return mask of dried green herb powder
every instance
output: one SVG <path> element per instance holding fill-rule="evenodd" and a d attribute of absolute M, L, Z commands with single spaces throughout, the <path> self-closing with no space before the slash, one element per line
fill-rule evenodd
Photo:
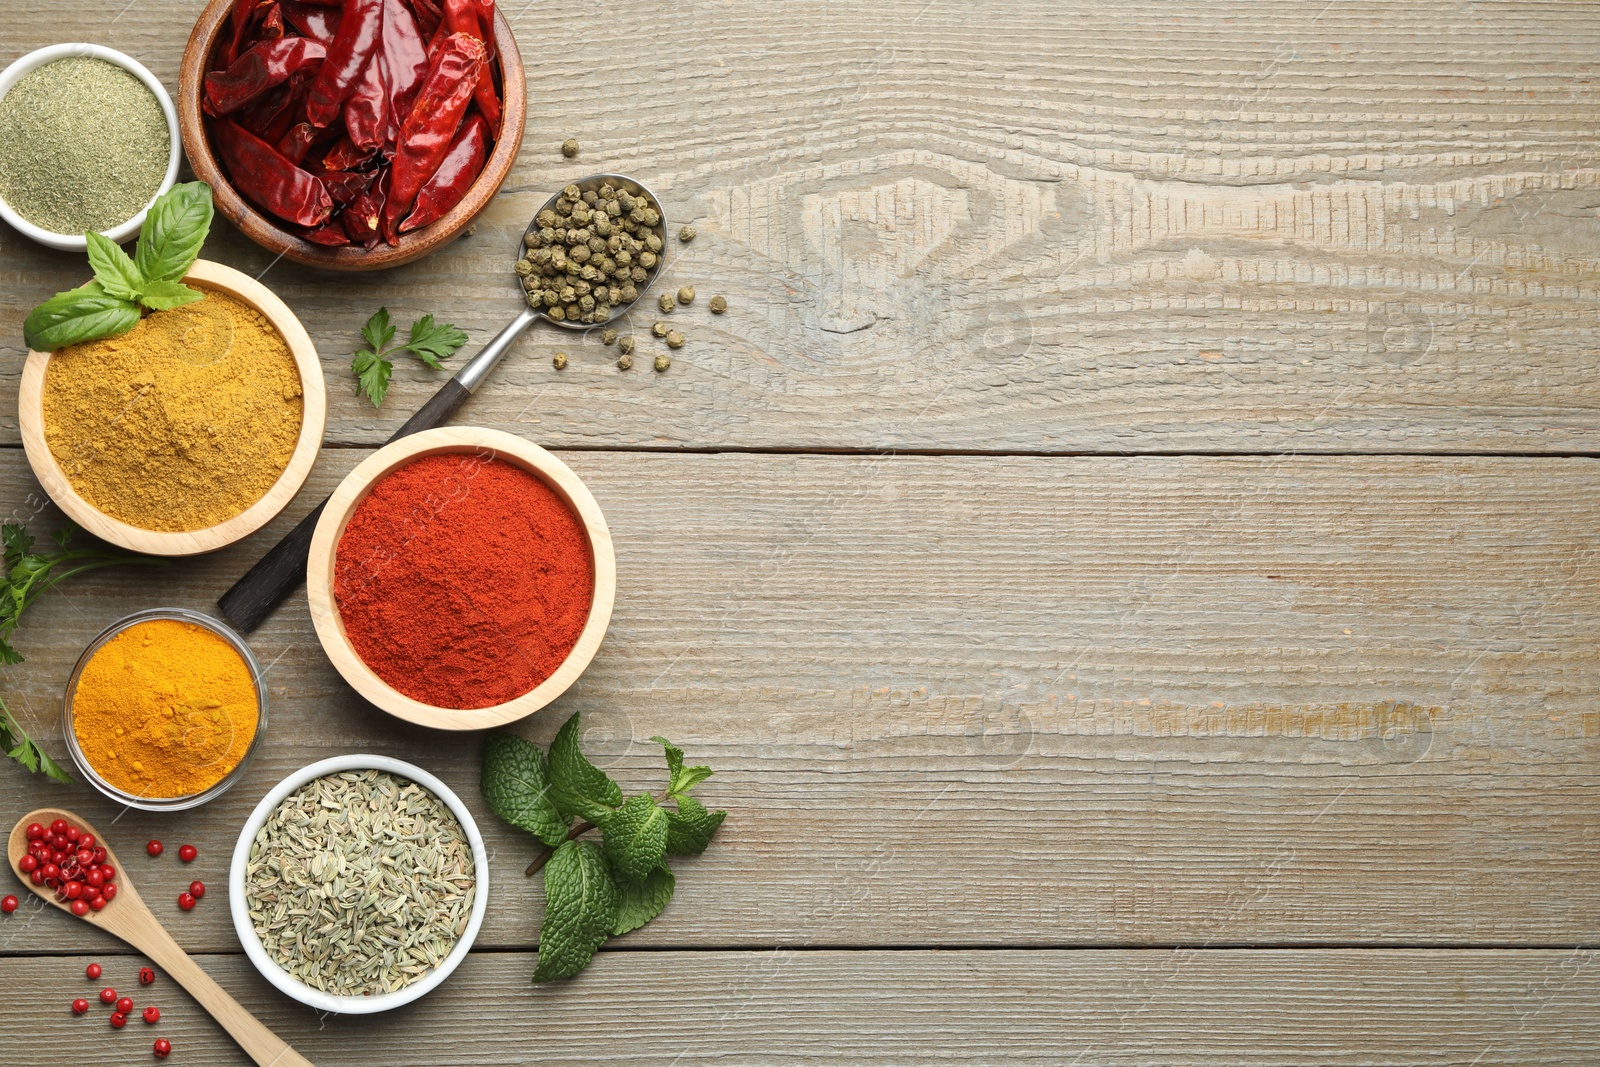
<path fill-rule="evenodd" d="M 166 117 L 156 97 L 131 71 L 94 57 L 69 57 L 46 64 L 22 77 L 0 101 L 0 196 L 26 220 L 54 233 L 73 234 L 107 230 L 132 218 L 152 199 L 165 175 L 171 148 Z"/>

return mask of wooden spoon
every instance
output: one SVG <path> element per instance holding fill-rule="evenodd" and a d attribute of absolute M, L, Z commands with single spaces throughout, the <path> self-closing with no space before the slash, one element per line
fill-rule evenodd
<path fill-rule="evenodd" d="M 108 862 L 116 869 L 117 896 L 101 910 L 73 919 L 89 923 L 115 935 L 154 961 L 190 993 L 260 1067 L 315 1067 L 248 1012 L 195 963 L 172 938 L 140 898 L 130 880 L 127 868 L 118 860 L 106 837 L 81 817 L 63 809 L 40 808 L 21 818 L 10 832 L 7 861 L 24 885 L 42 899 L 71 915 L 69 905 L 59 902 L 53 889 L 34 885 L 17 865 L 27 851 L 26 825 L 35 822 L 48 827 L 57 817 L 95 836 L 100 847 L 106 848 Z"/>

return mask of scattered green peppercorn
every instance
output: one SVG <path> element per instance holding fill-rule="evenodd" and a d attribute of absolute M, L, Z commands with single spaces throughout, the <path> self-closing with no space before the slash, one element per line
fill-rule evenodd
<path fill-rule="evenodd" d="M 635 343 L 634 337 L 630 336 L 621 337 L 618 342 L 618 346 L 621 353 L 626 356 L 630 354 L 634 351 Z"/>
<path fill-rule="evenodd" d="M 676 294 L 677 302 L 683 305 L 688 305 L 692 304 L 696 296 L 696 290 L 691 286 L 684 286 L 679 289 Z"/>
<path fill-rule="evenodd" d="M 619 356 L 616 362 L 618 368 L 625 371 L 631 369 L 633 362 L 632 356 L 625 352 Z"/>
<path fill-rule="evenodd" d="M 665 340 L 669 348 L 676 349 L 681 348 L 685 342 L 684 336 L 680 331 L 672 330 L 667 333 Z"/>
<path fill-rule="evenodd" d="M 675 305 L 673 295 L 669 292 L 662 292 L 658 299 L 658 305 L 662 313 L 669 313 L 673 310 Z"/>
<path fill-rule="evenodd" d="M 607 328 L 601 333 L 601 341 L 603 345 L 609 346 L 615 344 L 618 339 L 618 334 L 616 330 Z"/>
<path fill-rule="evenodd" d="M 679 236 L 680 241 L 684 243 L 690 243 L 697 235 L 697 230 L 692 224 L 683 226 L 680 231 Z"/>
<path fill-rule="evenodd" d="M 726 312 L 728 304 L 725 298 L 720 295 L 712 297 L 709 303 L 709 309 L 714 314 L 720 315 Z"/>
<path fill-rule="evenodd" d="M 655 357 L 654 368 L 657 372 L 665 372 L 671 365 L 671 358 L 663 353 Z"/>
<path fill-rule="evenodd" d="M 563 156 L 567 158 L 575 158 L 579 152 L 579 143 L 576 139 L 568 138 L 561 144 L 560 149 Z"/>
<path fill-rule="evenodd" d="M 562 370 L 568 365 L 568 357 L 566 353 L 562 352 L 557 352 L 554 356 L 552 361 L 553 367 L 557 370 Z"/>
<path fill-rule="evenodd" d="M 665 322 L 657 321 L 652 325 L 652 334 L 658 338 L 665 338 L 669 331 L 669 327 Z"/>

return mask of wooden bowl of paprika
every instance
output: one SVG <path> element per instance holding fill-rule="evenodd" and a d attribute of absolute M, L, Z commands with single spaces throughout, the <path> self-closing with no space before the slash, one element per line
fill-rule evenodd
<path fill-rule="evenodd" d="M 579 477 L 555 455 L 513 434 L 481 428 L 452 426 L 427 430 L 388 444 L 354 468 L 329 499 L 312 539 L 307 576 L 310 611 L 321 644 L 337 670 L 362 697 L 400 719 L 442 730 L 480 730 L 519 720 L 551 703 L 576 681 L 592 660 L 606 632 L 615 596 L 616 568 L 610 533 L 597 502 Z"/>
<path fill-rule="evenodd" d="M 526 114 L 526 75 L 509 21 L 491 0 L 351 0 L 341 8 L 309 4 L 279 5 L 257 0 L 209 0 L 192 31 L 180 66 L 177 111 L 183 146 L 196 176 L 212 186 L 217 209 L 262 248 L 300 263 L 340 271 L 380 270 L 418 260 L 454 240 L 498 193 L 518 155 Z M 358 98 L 368 64 L 359 44 L 339 39 L 345 19 L 376 22 L 370 33 L 390 67 L 408 66 L 417 76 L 409 91 L 388 98 L 391 75 L 383 75 L 367 125 L 386 127 L 379 149 L 361 149 L 367 130 L 342 130 L 347 98 Z M 429 88 L 442 87 L 471 63 L 488 72 L 465 103 L 457 92 L 452 106 Z M 462 35 L 444 17 L 473 24 L 486 58 L 438 55 Z M 432 142 L 446 152 L 423 149 L 403 178 L 391 161 L 417 156 L 406 148 Z M 224 102 L 208 96 L 207 77 L 234 94 Z M 396 185 L 404 186 L 412 199 L 397 208 Z"/>

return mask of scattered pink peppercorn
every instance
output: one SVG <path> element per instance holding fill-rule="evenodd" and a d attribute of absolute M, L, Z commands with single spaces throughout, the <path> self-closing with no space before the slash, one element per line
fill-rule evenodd
<path fill-rule="evenodd" d="M 153 1025 L 159 1021 L 160 1017 L 160 1011 L 156 1006 L 152 1005 L 143 1009 L 142 1016 L 143 1020 L 147 1024 Z"/>
<path fill-rule="evenodd" d="M 157 839 L 152 839 L 147 843 L 146 850 L 151 857 L 159 857 L 165 849 L 161 841 Z"/>
<path fill-rule="evenodd" d="M 204 882 L 197 880 L 190 883 L 189 891 L 197 900 L 203 897 L 206 891 Z"/>
<path fill-rule="evenodd" d="M 6 914 L 10 914 L 16 911 L 19 906 L 19 901 L 17 897 L 13 895 L 8 895 L 0 899 L 0 911 Z"/>
<path fill-rule="evenodd" d="M 85 972 L 87 977 L 92 980 L 97 979 L 102 975 L 103 971 L 101 965 L 97 963 L 90 963 L 86 968 Z"/>
<path fill-rule="evenodd" d="M 126 1024 L 126 1015 L 120 1012 L 113 1012 L 110 1017 L 109 1021 L 111 1026 L 118 1029 L 123 1028 Z"/>
<path fill-rule="evenodd" d="M 198 851 L 193 845 L 185 844 L 180 846 L 178 855 L 182 862 L 187 863 L 194 861 L 197 857 Z"/>
<path fill-rule="evenodd" d="M 78 998 L 73 1001 L 71 1007 L 73 1012 L 80 1015 L 85 1013 L 90 1009 L 90 1004 L 86 999 Z"/>
<path fill-rule="evenodd" d="M 156 1058 L 160 1059 L 164 1059 L 170 1054 L 172 1046 L 169 1040 L 162 1038 L 155 1041 L 153 1047 L 153 1053 Z"/>
<path fill-rule="evenodd" d="M 118 998 L 116 989 L 108 987 L 101 990 L 99 994 L 99 998 L 102 1003 L 108 1005 L 114 1004 Z"/>
<path fill-rule="evenodd" d="M 156 975 L 152 968 L 148 967 L 142 967 L 138 973 L 138 980 L 141 985 L 149 985 L 154 982 Z"/>
<path fill-rule="evenodd" d="M 188 892 L 179 893 L 178 900 L 178 905 L 181 909 L 186 911 L 194 908 L 196 902 L 194 896 Z"/>

